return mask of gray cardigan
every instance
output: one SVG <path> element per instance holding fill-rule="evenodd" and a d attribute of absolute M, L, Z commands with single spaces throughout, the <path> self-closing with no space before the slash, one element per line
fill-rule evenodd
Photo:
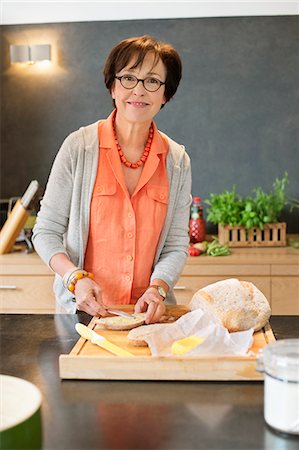
<path fill-rule="evenodd" d="M 51 259 L 57 253 L 65 253 L 76 266 L 83 267 L 89 228 L 90 204 L 98 166 L 98 121 L 72 133 L 65 139 L 56 157 L 52 168 L 33 232 L 33 243 L 37 252 L 48 266 Z M 183 147 L 169 138 L 169 149 L 167 157 L 167 172 L 169 183 L 169 195 L 167 215 L 157 248 L 151 280 L 158 278 L 163 279 L 170 287 L 167 299 L 167 303 L 175 303 L 173 287 L 177 281 L 184 266 L 187 255 L 187 249 L 189 241 L 188 230 L 188 223 L 191 199 L 191 175 L 190 160 Z M 75 313 L 75 304 L 72 300 L 74 296 L 63 286 L 61 277 L 56 274 L 54 282 L 54 290 L 57 302 L 69 313 Z"/>

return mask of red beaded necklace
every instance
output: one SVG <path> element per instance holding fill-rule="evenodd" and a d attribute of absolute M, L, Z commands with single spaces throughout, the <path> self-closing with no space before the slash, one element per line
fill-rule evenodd
<path fill-rule="evenodd" d="M 118 141 L 115 128 L 115 115 L 116 117 L 115 113 L 112 121 L 114 137 L 117 148 L 120 158 L 121 162 L 127 167 L 129 167 L 133 169 L 135 169 L 139 167 L 146 162 L 147 159 L 149 154 L 152 142 L 154 132 L 153 123 L 151 123 L 147 142 L 143 153 L 139 160 L 135 163 L 128 161 L 124 155 L 122 150 L 118 142 Z"/>

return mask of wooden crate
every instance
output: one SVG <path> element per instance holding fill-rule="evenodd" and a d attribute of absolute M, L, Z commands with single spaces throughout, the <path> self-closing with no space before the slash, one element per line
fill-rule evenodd
<path fill-rule="evenodd" d="M 226 244 L 230 247 L 277 247 L 286 246 L 287 243 L 286 238 L 286 222 L 281 223 L 267 224 L 264 225 L 264 230 L 262 230 L 258 227 L 247 229 L 243 226 L 218 225 L 218 236 L 220 244 Z"/>
<path fill-rule="evenodd" d="M 207 380 L 212 381 L 224 380 L 229 381 L 233 380 L 244 381 L 263 381 L 263 374 L 256 371 L 256 356 L 261 349 L 271 342 L 275 342 L 275 338 L 268 322 L 262 330 L 254 333 L 252 346 L 249 355 L 244 356 L 230 355 L 215 355 L 156 357 L 152 356 L 148 347 L 134 347 L 127 338 L 128 331 L 112 331 L 99 329 L 95 317 L 90 322 L 89 327 L 105 337 L 110 341 L 134 354 L 134 357 L 123 357 L 115 356 L 103 349 L 82 338 L 79 339 L 69 354 L 60 355 L 59 362 L 60 378 L 65 379 L 111 380 L 139 380 L 200 381 Z M 173 317 L 179 317 L 190 310 L 184 305 L 167 305 L 167 314 Z M 119 304 L 118 308 L 132 313 L 132 305 L 124 307 Z"/>

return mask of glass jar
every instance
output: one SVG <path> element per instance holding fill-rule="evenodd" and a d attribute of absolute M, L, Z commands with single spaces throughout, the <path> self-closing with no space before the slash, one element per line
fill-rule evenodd
<path fill-rule="evenodd" d="M 264 419 L 269 426 L 281 432 L 295 435 L 299 435 L 299 339 L 288 339 L 275 342 L 268 345 L 262 349 L 257 359 L 257 370 L 264 373 Z"/>

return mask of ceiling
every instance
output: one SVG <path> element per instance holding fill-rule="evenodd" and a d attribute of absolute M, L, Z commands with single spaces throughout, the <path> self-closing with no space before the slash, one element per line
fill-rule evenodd
<path fill-rule="evenodd" d="M 203 1 L 199 0 L 187 1 L 178 0 L 164 1 L 154 0 L 142 1 L 136 0 L 128 1 L 124 0 L 114 1 L 56 1 L 26 1 L 1 0 L 1 24 L 6 25 L 38 23 L 71 22 L 144 19 L 204 17 L 260 16 L 279 15 L 299 15 L 299 0 L 291 1 L 284 0 L 280 1 L 260 0 L 247 1 L 243 0 L 235 1 L 217 0 Z"/>

